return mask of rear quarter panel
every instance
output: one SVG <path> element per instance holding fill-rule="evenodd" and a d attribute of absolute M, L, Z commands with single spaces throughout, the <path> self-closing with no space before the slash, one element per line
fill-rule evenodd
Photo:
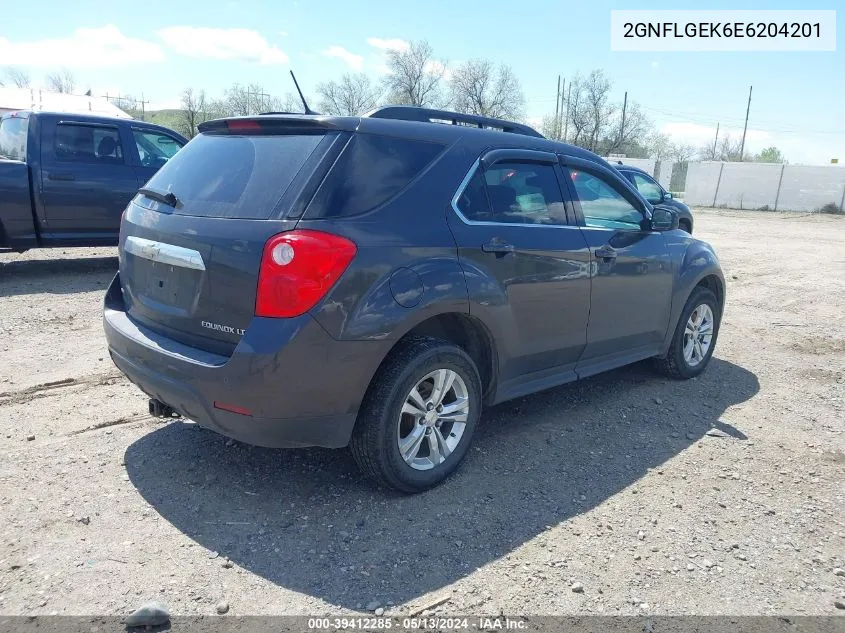
<path fill-rule="evenodd" d="M 349 269 L 312 314 L 334 338 L 344 340 L 397 340 L 422 321 L 438 314 L 452 312 L 469 313 L 466 281 L 457 256 L 457 246 L 446 221 L 446 213 L 452 196 L 475 157 L 457 145 L 448 148 L 398 195 L 381 206 L 362 215 L 335 219 L 301 220 L 296 228 L 322 230 L 345 236 L 357 244 L 358 254 Z"/>

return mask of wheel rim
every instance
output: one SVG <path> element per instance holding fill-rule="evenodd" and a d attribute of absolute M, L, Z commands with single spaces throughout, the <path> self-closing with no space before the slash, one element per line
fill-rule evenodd
<path fill-rule="evenodd" d="M 405 399 L 398 421 L 398 446 L 400 454 L 407 464 L 417 470 L 430 470 L 446 461 L 461 441 L 465 431 L 470 408 L 467 386 L 459 374 L 449 369 L 438 369 L 428 374 L 415 384 Z"/>
<path fill-rule="evenodd" d="M 711 347 L 714 325 L 714 318 L 712 309 L 706 304 L 701 304 L 693 310 L 685 327 L 684 335 L 683 352 L 684 359 L 688 366 L 694 367 L 700 364 L 706 357 Z"/>

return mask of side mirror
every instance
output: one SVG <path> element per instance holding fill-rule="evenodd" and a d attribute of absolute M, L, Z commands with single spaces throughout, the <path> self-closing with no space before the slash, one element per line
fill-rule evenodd
<path fill-rule="evenodd" d="M 650 223 L 650 227 L 652 231 L 669 231 L 679 228 L 679 223 L 678 216 L 674 213 L 665 209 L 655 208 L 652 212 L 652 217 Z"/>
<path fill-rule="evenodd" d="M 673 199 L 671 192 L 665 191 L 664 192 L 664 199 Z"/>

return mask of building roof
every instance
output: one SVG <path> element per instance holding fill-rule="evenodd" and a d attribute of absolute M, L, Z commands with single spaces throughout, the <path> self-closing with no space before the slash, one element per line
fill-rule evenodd
<path fill-rule="evenodd" d="M 55 93 L 39 89 L 27 88 L 0 87 L 0 111 L 24 110 L 35 111 L 45 111 L 80 114 L 89 114 L 112 117 L 131 119 L 131 116 L 104 98 Z"/>

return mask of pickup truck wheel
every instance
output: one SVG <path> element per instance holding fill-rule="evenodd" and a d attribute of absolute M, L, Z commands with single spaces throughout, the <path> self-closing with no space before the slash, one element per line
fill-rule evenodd
<path fill-rule="evenodd" d="M 406 493 L 416 493 L 436 486 L 449 476 L 460 464 L 467 453 L 481 410 L 481 388 L 479 374 L 471 358 L 460 348 L 448 342 L 432 338 L 413 338 L 392 352 L 375 377 L 362 404 L 350 444 L 351 451 L 360 469 L 380 483 Z"/>
<path fill-rule="evenodd" d="M 665 357 L 656 359 L 657 368 L 670 377 L 678 379 L 689 379 L 702 373 L 709 362 L 714 350 L 721 318 L 721 307 L 713 292 L 708 289 L 699 287 L 690 296 L 679 319 L 668 353 Z"/>

